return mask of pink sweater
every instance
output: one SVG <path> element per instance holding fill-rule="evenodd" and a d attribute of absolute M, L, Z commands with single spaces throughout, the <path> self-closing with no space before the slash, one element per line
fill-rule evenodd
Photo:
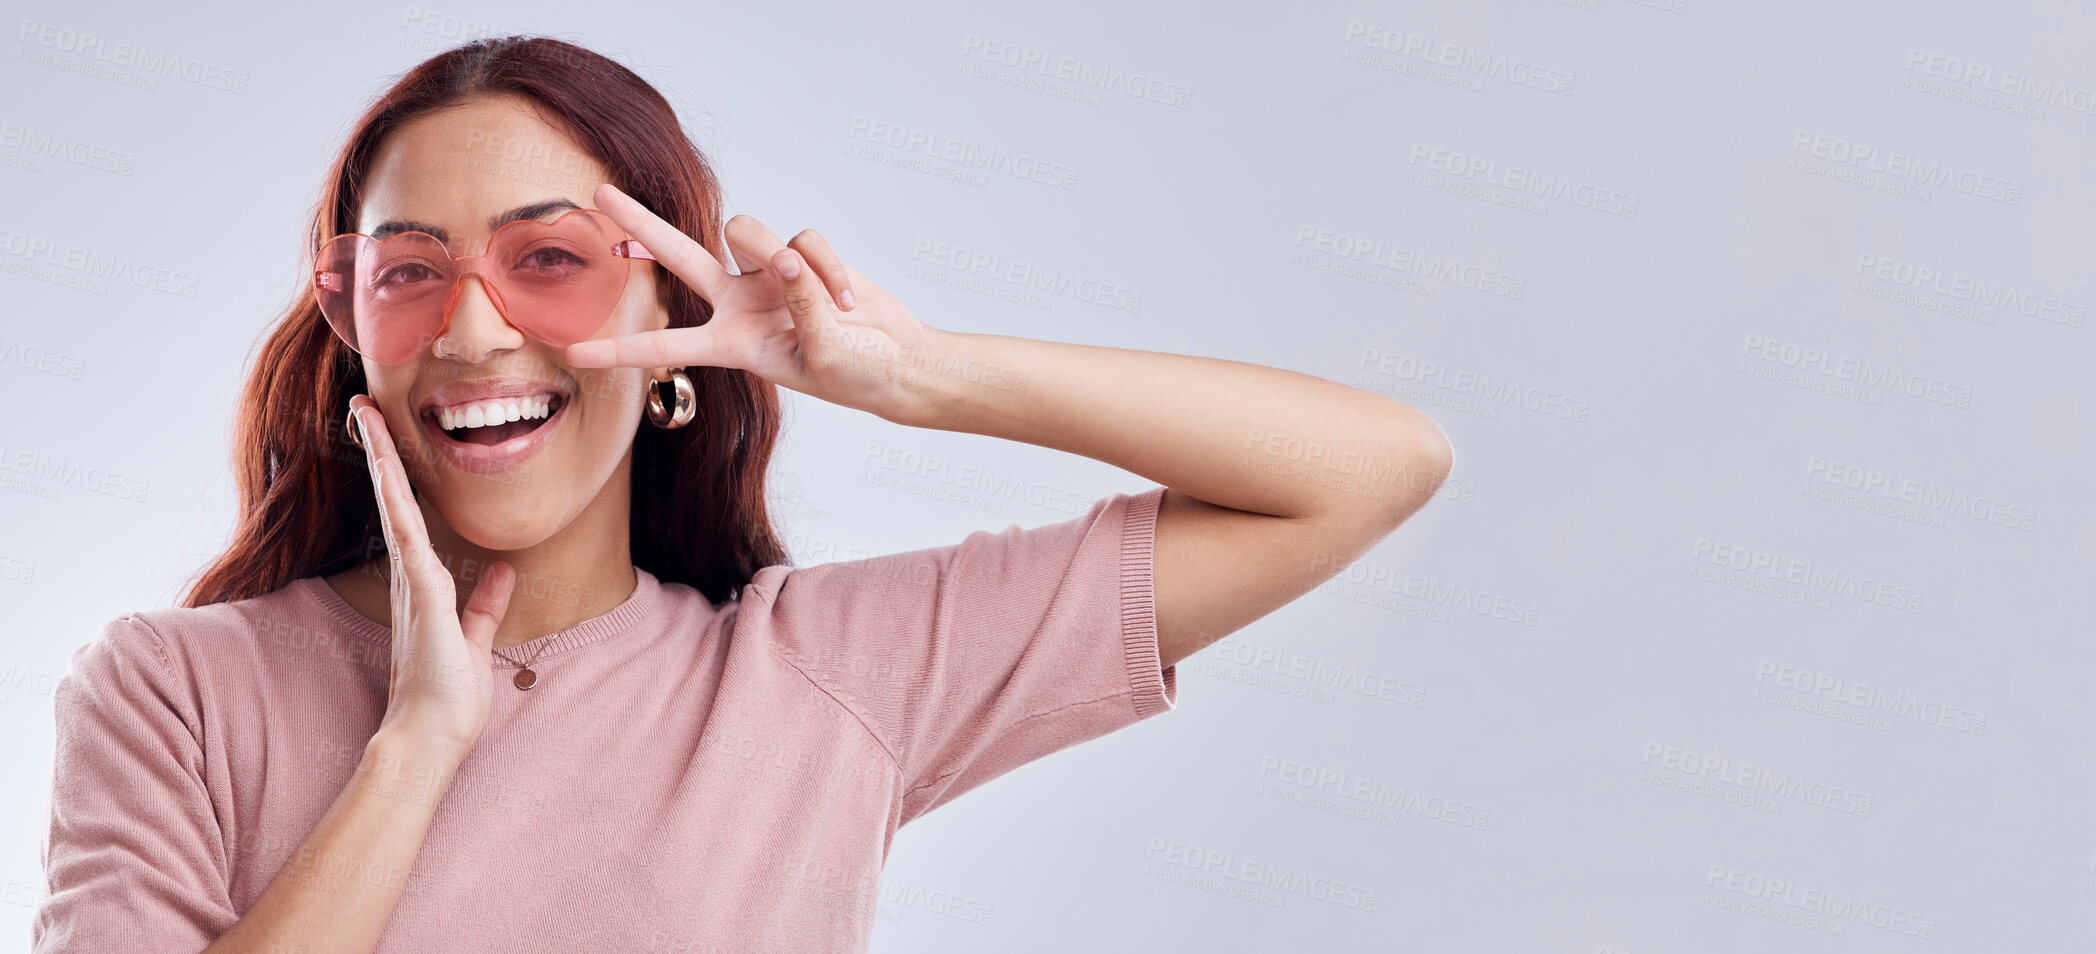
<path fill-rule="evenodd" d="M 1159 668 L 1151 581 L 1155 518 L 1163 488 L 1100 498 L 1079 518 L 1027 530 L 976 531 L 957 544 L 845 563 L 762 569 L 737 600 L 714 606 L 693 589 L 636 569 L 637 591 L 610 613 L 503 652 L 534 663 L 541 682 L 527 693 L 509 685 L 515 666 L 496 658 L 496 695 L 488 729 L 458 771 L 410 871 L 365 872 L 406 885 L 378 951 L 858 952 L 868 948 L 881 871 L 898 827 L 1019 765 L 1176 707 L 1174 670 Z M 251 601 L 125 615 L 76 652 L 55 697 L 58 750 L 45 862 L 50 894 L 34 918 L 35 951 L 194 953 L 246 912 L 344 788 L 385 708 L 390 631 L 353 610 L 319 577 L 309 577 Z"/>

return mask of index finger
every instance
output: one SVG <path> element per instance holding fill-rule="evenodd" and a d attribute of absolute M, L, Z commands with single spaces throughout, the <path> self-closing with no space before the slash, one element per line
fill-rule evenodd
<path fill-rule="evenodd" d="M 610 183 L 598 186 L 594 198 L 599 209 L 634 236 L 658 262 L 696 291 L 708 302 L 716 302 L 716 294 L 729 276 L 721 262 L 698 241 L 664 220 Z"/>
<path fill-rule="evenodd" d="M 676 327 L 635 333 L 609 338 L 591 339 L 568 346 L 564 354 L 566 362 L 576 368 L 620 367 L 639 367 L 643 368 L 705 366 L 734 367 L 730 353 L 718 337 L 718 325 Z"/>

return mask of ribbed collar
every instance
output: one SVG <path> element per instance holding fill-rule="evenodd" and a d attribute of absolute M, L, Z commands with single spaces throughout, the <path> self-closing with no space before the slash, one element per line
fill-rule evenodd
<path fill-rule="evenodd" d="M 586 647 L 629 632 L 652 613 L 659 601 L 661 588 L 658 579 L 648 571 L 636 565 L 634 569 L 637 585 L 628 599 L 605 614 L 586 620 L 566 629 L 499 650 L 492 659 L 493 668 L 520 668 L 518 661 L 538 662 Z M 334 620 L 360 637 L 389 646 L 392 636 L 390 628 L 365 616 L 345 600 L 322 578 L 315 576 L 299 579 L 293 583 Z"/>

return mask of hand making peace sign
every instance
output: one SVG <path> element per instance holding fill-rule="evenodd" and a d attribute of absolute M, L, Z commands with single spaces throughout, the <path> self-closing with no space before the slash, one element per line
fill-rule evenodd
<path fill-rule="evenodd" d="M 714 307 L 708 324 L 585 341 L 569 346 L 564 357 L 574 367 L 636 366 L 641 367 L 719 366 L 747 370 L 777 384 L 834 403 L 889 416 L 904 407 L 911 356 L 921 357 L 932 331 L 876 283 L 843 263 L 825 239 L 811 229 L 784 243 L 758 219 L 738 214 L 725 225 L 725 239 L 740 274 L 731 274 L 706 248 L 607 182 L 595 191 L 595 204 L 648 249 L 658 261 Z"/>

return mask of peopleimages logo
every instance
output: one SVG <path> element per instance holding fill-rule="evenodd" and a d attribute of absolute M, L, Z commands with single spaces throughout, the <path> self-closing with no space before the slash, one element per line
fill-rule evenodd
<path fill-rule="evenodd" d="M 1943 189 L 2018 206 L 2024 189 L 2020 182 L 2000 178 L 1952 163 L 1932 161 L 1850 140 L 1798 129 L 1794 133 L 1791 150 L 1830 163 L 1852 167 L 1890 178 Z"/>
<path fill-rule="evenodd" d="M 1052 268 L 1039 263 L 1010 259 L 994 252 L 921 237 L 912 244 L 911 259 L 953 274 L 978 277 L 997 282 L 1021 294 L 1021 298 L 1057 297 L 1130 313 L 1139 313 L 1143 303 L 1143 291 L 1059 268 Z M 931 269 L 924 269 L 916 276 L 931 279 Z"/>
<path fill-rule="evenodd" d="M 1647 742 L 1643 749 L 1641 764 L 1686 776 L 1858 816 L 1869 816 L 1874 809 L 1874 795 L 1758 765 L 1657 742 Z"/>
<path fill-rule="evenodd" d="M 1911 612 L 1919 612 L 1923 603 L 1923 593 L 1912 587 L 1894 584 L 1872 576 L 1860 575 L 1806 560 L 1751 547 L 1698 537 L 1692 549 L 1692 560 L 1801 588 L 1806 593 L 1835 595 Z"/>
<path fill-rule="evenodd" d="M 963 39 L 962 56 L 1069 84 L 1083 91 L 1113 93 L 1129 98 L 1182 109 L 1191 107 L 1191 87 L 1185 84 L 1164 81 L 1155 77 L 996 38 L 970 34 Z"/>
<path fill-rule="evenodd" d="M 79 462 L 41 452 L 0 443 L 0 474 L 16 474 L 28 479 L 50 484 L 75 486 L 83 490 L 141 504 L 148 502 L 150 485 L 148 481 L 94 466 L 82 466 Z"/>
<path fill-rule="evenodd" d="M 1640 203 L 1639 196 L 1562 176 L 1544 173 L 1528 167 L 1505 163 L 1493 158 L 1414 142 L 1410 150 L 1408 164 L 1459 179 L 1493 185 L 1517 194 L 1552 201 L 1563 201 L 1577 207 L 1633 219 L 1637 217 Z"/>
<path fill-rule="evenodd" d="M 1374 912 L 1377 899 L 1376 889 L 1253 858 L 1155 836 L 1148 838 L 1144 857 L 1165 871 L 1225 880 L 1264 892 L 1270 907 L 1286 906 L 1280 896 L 1294 895 L 1364 912 Z"/>
<path fill-rule="evenodd" d="M 1989 282 L 1891 257 L 1860 253 L 1855 271 L 1857 275 L 1901 287 L 2072 327 L 2083 327 L 2088 309 L 2081 304 L 2015 287 L 2005 282 Z"/>
<path fill-rule="evenodd" d="M 1741 356 L 1769 365 L 1801 373 L 1799 379 L 1821 386 L 1828 380 L 1856 384 L 1855 393 L 1873 399 L 1868 403 L 1878 403 L 1879 392 L 1892 392 L 1939 404 L 1962 408 L 1970 408 L 1975 394 L 1972 386 L 1830 351 L 1819 347 L 1748 333 L 1744 337 Z M 1752 367 L 1743 360 L 1740 367 L 1744 371 Z M 1803 378 L 1802 373 L 1810 373 L 1818 378 Z M 1752 373 L 1759 373 L 1766 368 L 1757 368 Z"/>
<path fill-rule="evenodd" d="M 1024 152 L 1017 152 L 959 136 L 900 123 L 854 115 L 849 126 L 848 138 L 858 145 L 891 149 L 905 155 L 942 161 L 954 169 L 971 173 L 994 172 L 1011 178 L 1069 191 L 1077 188 L 1081 171 L 1076 167 Z"/>
<path fill-rule="evenodd" d="M 1991 65 L 1932 51 L 1910 48 L 1905 63 L 1906 70 L 2045 106 L 2064 106 L 2072 111 L 2088 114 L 2096 113 L 2096 90 L 2085 86 L 2072 86 L 2056 80 L 2038 78 L 2032 74 L 1998 69 Z"/>
<path fill-rule="evenodd" d="M 1447 365 L 1406 352 L 1390 352 L 1364 346 L 1357 367 L 1424 386 L 1476 398 L 1493 408 L 1511 405 L 1533 412 L 1581 423 L 1587 421 L 1591 408 L 1591 401 L 1532 384 L 1521 384 L 1506 378 Z"/>
<path fill-rule="evenodd" d="M 115 282 L 192 299 L 198 297 L 199 281 L 198 276 L 65 242 L 0 228 L 0 253 L 28 265 L 38 265 L 66 272 L 92 282 Z"/>
<path fill-rule="evenodd" d="M 1527 279 L 1449 256 L 1432 254 L 1339 231 L 1303 224 L 1297 228 L 1294 244 L 1297 248 L 1305 247 L 1341 259 L 1423 277 L 1490 294 L 1517 300 L 1525 297 Z"/>
<path fill-rule="evenodd" d="M 250 76 L 246 71 L 232 70 L 219 65 L 163 51 L 153 50 L 131 42 L 113 41 L 108 37 L 24 18 L 18 30 L 18 41 L 28 41 L 53 52 L 77 55 L 150 75 L 178 79 L 203 87 L 245 94 Z"/>
<path fill-rule="evenodd" d="M 1348 800 L 1359 805 L 1396 811 L 1475 830 L 1486 830 L 1491 812 L 1488 807 L 1458 801 L 1438 795 L 1425 795 L 1416 790 L 1361 776 L 1349 771 L 1266 755 L 1262 758 L 1258 771 L 1259 777 L 1316 794 Z"/>
<path fill-rule="evenodd" d="M 1772 685 L 1804 696 L 1844 703 L 1859 708 L 1974 735 L 1984 734 L 1987 720 L 1986 713 L 1933 699 L 1926 699 L 1903 692 L 1889 692 L 1881 686 L 1858 682 L 1825 672 L 1764 660 L 1757 665 L 1755 681 Z"/>
<path fill-rule="evenodd" d="M 1238 637 L 1218 641 L 1202 654 L 1207 661 L 1218 664 L 1225 663 L 1297 679 L 1321 688 L 1418 707 L 1423 704 L 1425 689 L 1421 684 L 1399 679 L 1385 672 L 1360 668 L 1350 663 L 1334 663 L 1297 652 L 1252 643 Z"/>
<path fill-rule="evenodd" d="M 1346 27 L 1347 43 L 1409 57 L 1464 74 L 1500 80 L 1515 85 L 1568 96 L 1572 94 L 1578 75 L 1573 71 L 1491 52 L 1462 44 L 1355 20 Z"/>
<path fill-rule="evenodd" d="M 134 173 L 136 153 L 114 149 L 46 130 L 9 123 L 0 123 L 0 147 L 17 150 L 36 157 L 58 160 L 86 168 L 128 176 Z"/>
<path fill-rule="evenodd" d="M 1955 514 L 1979 521 L 2029 532 L 2034 530 L 2035 512 L 2029 508 L 1982 495 L 1970 494 L 1911 477 L 1898 476 L 1881 470 L 1813 455 L 1808 458 L 1806 477 L 1810 480 L 1915 506 L 1931 512 Z"/>
<path fill-rule="evenodd" d="M 1823 918 L 1835 925 L 1862 923 L 1888 931 L 1925 939 L 1934 939 L 1939 919 L 1899 907 L 1838 894 L 1821 888 L 1804 886 L 1785 879 L 1768 877 L 1721 864 L 1711 864 L 1706 875 L 1706 887 L 1719 888 L 1730 894 L 1773 904 Z"/>
<path fill-rule="evenodd" d="M 0 338 L 0 365 L 12 364 L 25 368 L 77 381 L 83 379 L 85 364 L 84 359 L 75 356 L 34 345 L 21 343 L 11 338 Z"/>

